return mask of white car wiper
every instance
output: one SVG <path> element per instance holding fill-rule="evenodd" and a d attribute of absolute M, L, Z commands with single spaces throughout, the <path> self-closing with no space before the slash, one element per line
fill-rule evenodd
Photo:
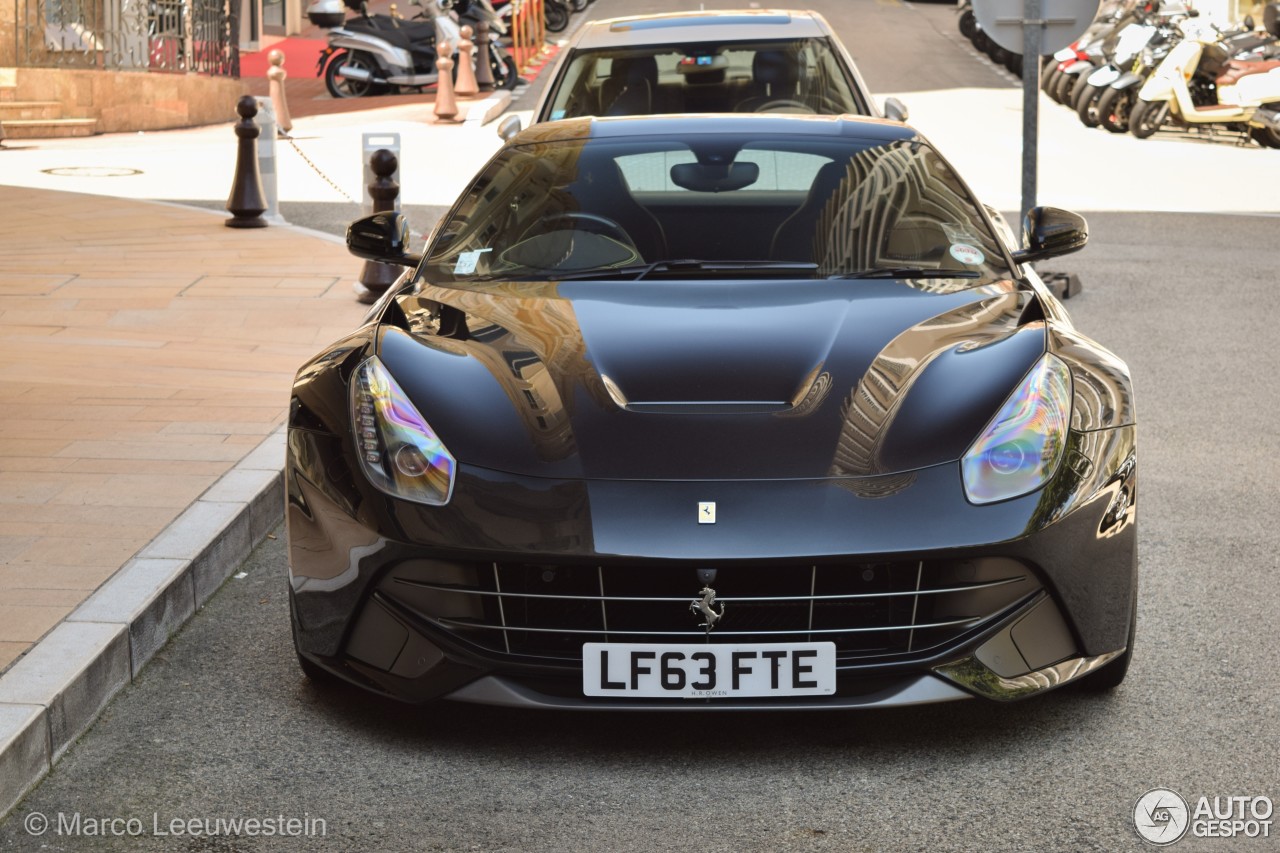
<path fill-rule="evenodd" d="M 863 270 L 855 272 L 836 274 L 827 277 L 831 279 L 873 279 L 896 278 L 910 279 L 915 278 L 960 278 L 971 279 L 981 277 L 982 273 L 972 270 L 952 270 L 930 269 L 910 267 L 894 267 Z"/>

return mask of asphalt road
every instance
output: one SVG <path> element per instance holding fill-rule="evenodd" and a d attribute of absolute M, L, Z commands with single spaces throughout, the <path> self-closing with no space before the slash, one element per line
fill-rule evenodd
<path fill-rule="evenodd" d="M 688 850 L 692 851 L 859 850 L 1118 850 L 1142 848 L 1130 821 L 1137 797 L 1160 785 L 1185 796 L 1280 795 L 1280 659 L 1276 453 L 1280 384 L 1275 368 L 1275 317 L 1280 315 L 1274 251 L 1280 218 L 1181 214 L 1089 214 L 1093 238 L 1087 250 L 1051 265 L 1081 274 L 1086 290 L 1067 305 L 1083 330 L 1114 348 L 1134 369 L 1141 434 L 1140 544 L 1142 580 L 1136 658 L 1126 684 L 1105 698 L 1065 690 L 1010 706 L 971 702 L 915 709 L 839 714 L 562 715 L 444 704 L 419 710 L 308 683 L 296 668 L 289 639 L 282 536 L 268 542 L 124 693 L 0 829 L 0 850 Z M 951 23 L 949 8 L 829 0 L 818 4 L 850 41 L 889 42 L 889 23 Z M 297 838 L 154 836 L 177 820 L 281 817 L 325 821 L 325 835 Z M 78 815 L 85 818 L 139 820 L 140 837 L 56 835 Z M 957 48 L 935 61 L 954 64 L 949 85 L 1003 85 L 973 81 L 983 66 Z M 1274 849 L 1278 842 L 1185 838 L 1178 850 Z M 900 72 L 876 67 L 886 53 L 863 58 L 866 77 Z M 55 827 L 36 837 L 23 828 L 39 813 Z M 621 0 L 600 0 L 593 9 L 616 14 Z M 904 56 L 901 74 L 921 63 L 936 57 Z M 626 11 L 670 6 L 636 1 Z"/>

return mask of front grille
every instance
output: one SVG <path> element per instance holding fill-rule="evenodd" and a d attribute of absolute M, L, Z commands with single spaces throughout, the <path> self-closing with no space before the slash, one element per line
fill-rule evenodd
<path fill-rule="evenodd" d="M 430 624 L 488 652 L 557 662 L 580 661 L 583 642 L 724 643 L 834 641 L 839 663 L 867 662 L 925 655 L 950 645 L 1041 588 L 1032 573 L 1018 561 L 1000 558 L 941 561 L 865 562 L 815 565 L 761 564 L 717 566 L 712 588 L 725 613 L 708 636 L 691 606 L 702 587 L 696 572 L 708 564 L 629 564 L 583 565 L 516 563 L 464 563 L 415 560 L 400 565 L 380 584 L 379 591 Z"/>

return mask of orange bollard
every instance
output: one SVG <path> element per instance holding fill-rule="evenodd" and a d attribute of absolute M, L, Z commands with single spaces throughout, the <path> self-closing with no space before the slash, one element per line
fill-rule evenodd
<path fill-rule="evenodd" d="M 469 99 L 479 93 L 479 88 L 472 62 L 472 52 L 474 45 L 472 41 L 473 29 L 468 25 L 464 25 L 461 29 L 461 40 L 458 47 L 457 78 L 453 88 L 456 96 Z"/>
<path fill-rule="evenodd" d="M 283 67 L 284 55 L 279 49 L 270 51 L 269 60 L 271 66 L 267 72 L 269 83 L 269 93 L 276 116 L 277 125 L 280 136 L 287 136 L 292 127 L 291 118 L 288 107 L 285 89 L 285 81 L 287 77 L 287 72 Z"/>
<path fill-rule="evenodd" d="M 448 42 L 444 42 L 439 45 L 439 54 L 436 63 L 438 74 L 437 92 L 435 102 L 434 113 L 438 122 L 452 122 L 457 120 L 458 109 L 453 89 L 452 70 L 455 64 L 451 57 L 452 47 Z"/>

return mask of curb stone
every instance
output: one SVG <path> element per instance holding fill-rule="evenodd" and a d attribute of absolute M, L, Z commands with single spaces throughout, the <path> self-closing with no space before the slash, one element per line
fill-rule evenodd
<path fill-rule="evenodd" d="M 0 678 L 0 819 L 6 817 L 87 729 L 116 694 L 138 676 L 142 669 L 250 554 L 251 550 L 283 519 L 283 463 L 286 430 L 281 426 L 221 478 Z"/>

